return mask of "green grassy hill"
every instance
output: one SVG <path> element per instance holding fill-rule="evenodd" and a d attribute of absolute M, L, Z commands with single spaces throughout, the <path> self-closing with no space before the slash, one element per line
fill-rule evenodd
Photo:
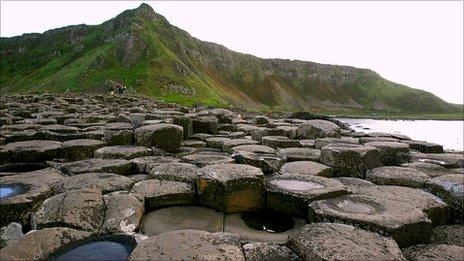
<path fill-rule="evenodd" d="M 98 26 L 78 25 L 50 30 L 42 34 L 27 34 L 20 36 L 0 39 L 1 55 L 0 91 L 19 92 L 33 90 L 63 91 L 68 89 L 76 91 L 105 91 L 108 80 L 117 81 L 136 91 L 162 99 L 189 105 L 200 103 L 207 105 L 232 106 L 254 110 L 308 110 L 319 112 L 365 113 L 372 112 L 409 114 L 460 113 L 463 108 L 447 103 L 430 93 L 388 81 L 371 70 L 344 66 L 319 64 L 311 62 L 276 59 L 265 59 L 232 51 L 220 45 L 199 40 L 171 24 L 162 16 L 154 12 L 150 6 L 142 4 L 139 8 L 127 11 Z"/>

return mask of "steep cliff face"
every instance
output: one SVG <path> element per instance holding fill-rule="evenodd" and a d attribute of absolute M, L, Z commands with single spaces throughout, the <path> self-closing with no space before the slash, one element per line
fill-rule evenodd
<path fill-rule="evenodd" d="M 327 65 L 310 62 L 275 59 L 261 59 L 254 56 L 235 52 L 217 44 L 200 41 L 179 28 L 173 26 L 162 16 L 154 12 L 150 6 L 143 4 L 138 8 L 126 11 L 103 24 L 94 26 L 78 25 L 50 30 L 42 34 L 29 34 L 0 40 L 1 60 L 0 88 L 4 91 L 44 90 L 61 91 L 68 89 L 82 91 L 103 91 L 108 80 L 116 81 L 145 94 L 189 105 L 196 103 L 216 105 L 229 105 L 251 109 L 304 109 L 316 111 L 381 111 L 446 113 L 457 111 L 456 107 L 429 93 L 385 80 L 373 71 L 346 66 Z"/>

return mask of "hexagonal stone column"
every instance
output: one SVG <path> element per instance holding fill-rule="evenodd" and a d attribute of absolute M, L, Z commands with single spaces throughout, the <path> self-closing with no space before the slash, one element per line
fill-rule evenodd
<path fill-rule="evenodd" d="M 265 182 L 267 194 L 267 207 L 276 211 L 300 217 L 306 218 L 308 209 L 308 204 L 314 200 L 331 198 L 340 196 L 348 193 L 343 184 L 336 180 L 316 176 L 293 174 L 288 174 L 286 175 L 276 175 L 265 179 Z"/>
<path fill-rule="evenodd" d="M 215 232 L 223 232 L 223 220 L 224 218 L 222 213 L 209 208 L 194 206 L 179 206 L 175 207 L 169 207 L 156 210 L 148 213 L 144 216 L 141 229 L 145 235 L 154 236 L 164 233 L 173 231 L 193 229 L 198 230 L 202 230 L 214 233 Z"/>
<path fill-rule="evenodd" d="M 372 186 L 375 186 L 375 184 L 369 181 L 362 179 L 358 178 L 346 177 L 339 177 L 335 179 L 341 182 L 347 189 L 347 190 L 352 192 L 353 193 L 358 193 L 358 191 L 364 188 Z"/>
<path fill-rule="evenodd" d="M 236 162 L 242 164 L 246 164 L 260 168 L 264 173 L 273 173 L 277 171 L 281 166 L 285 160 L 275 154 L 276 150 L 268 146 L 260 145 L 242 145 L 233 148 L 233 152 L 232 156 Z"/>
<path fill-rule="evenodd" d="M 148 156 L 151 154 L 151 150 L 148 148 L 143 146 L 125 145 L 121 145 L 117 146 L 113 146 L 105 147 L 100 148 L 95 151 L 95 158 L 114 159 L 125 159 L 130 160 L 139 157 Z"/>
<path fill-rule="evenodd" d="M 366 231 L 349 225 L 333 223 L 314 223 L 305 226 L 299 231 L 289 236 L 288 246 L 306 260 L 404 260 L 404 256 L 395 241 L 390 238 L 382 236 L 376 233 Z"/>
<path fill-rule="evenodd" d="M 92 236 L 90 232 L 83 231 L 70 228 L 60 227 L 54 227 L 52 228 L 46 228 L 29 233 L 19 240 L 14 243 L 16 244 L 11 244 L 0 250 L 0 258 L 3 260 L 46 260 L 58 249 L 70 243 L 78 241 Z"/>
<path fill-rule="evenodd" d="M 75 175 L 85 173 L 98 172 L 102 172 L 118 174 L 123 175 L 130 175 L 132 172 L 132 165 L 130 161 L 119 159 L 99 159 L 94 158 L 90 159 L 65 163 L 60 165 L 60 170 L 69 175 Z"/>
<path fill-rule="evenodd" d="M 162 180 L 153 179 L 151 180 L 147 180 L 141 181 L 135 184 L 131 189 L 131 193 L 138 194 L 145 198 L 145 205 L 147 210 L 151 210 L 156 209 L 163 207 L 173 206 L 180 205 L 190 205 L 196 203 L 196 193 L 195 189 L 193 185 L 188 183 L 178 181 Z"/>
<path fill-rule="evenodd" d="M 454 221 L 459 223 L 464 224 L 464 175 L 460 174 L 450 174 L 434 178 L 427 183 L 426 186 L 433 194 L 437 195 L 442 198 L 445 202 L 449 204 L 451 208 Z"/>
<path fill-rule="evenodd" d="M 277 153 L 278 156 L 283 158 L 287 161 L 289 162 L 294 161 L 320 161 L 321 151 L 317 149 L 305 148 L 284 148 L 279 150 Z"/>
<path fill-rule="evenodd" d="M 264 136 L 262 139 L 262 144 L 271 147 L 275 149 L 280 148 L 300 147 L 301 144 L 300 144 L 298 140 L 294 140 L 290 139 L 285 136 Z"/>
<path fill-rule="evenodd" d="M 134 170 L 135 173 L 143 173 L 148 174 L 152 168 L 158 165 L 166 163 L 175 163 L 180 161 L 180 159 L 179 158 L 164 156 L 144 156 L 146 157 L 142 157 L 136 158 L 131 160 Z"/>
<path fill-rule="evenodd" d="M 295 174 L 302 175 L 312 175 L 324 177 L 331 177 L 332 175 L 332 169 L 326 165 L 311 161 L 296 161 L 294 162 L 290 162 L 283 164 L 279 171 L 280 175 L 291 175 Z"/>
<path fill-rule="evenodd" d="M 407 204 L 420 209 L 425 212 L 434 225 L 447 224 L 450 220 L 450 207 L 442 200 L 436 196 L 423 190 L 397 186 L 367 186 L 357 190 L 357 194 L 367 195 L 368 196 L 381 199 L 386 199 Z"/>
<path fill-rule="evenodd" d="M 234 159 L 227 154 L 226 153 L 214 152 L 206 151 L 202 152 L 203 151 L 184 156 L 182 158 L 183 161 L 194 164 L 200 167 L 201 167 L 213 164 L 224 164 L 231 163 L 235 162 L 235 159 Z"/>
<path fill-rule="evenodd" d="M 378 149 L 380 153 L 380 158 L 383 165 L 392 166 L 397 166 L 409 162 L 410 157 L 409 152 L 409 147 L 407 144 L 396 142 L 368 142 L 363 145 L 368 146 L 374 147 Z"/>
<path fill-rule="evenodd" d="M 379 185 L 394 185 L 410 187 L 421 188 L 425 187 L 425 183 L 430 179 L 428 175 L 418 170 L 410 168 L 390 166 L 380 167 L 372 169 L 367 171 L 366 178 L 368 180 Z"/>
<path fill-rule="evenodd" d="M 103 234 L 108 233 L 114 234 L 119 233 L 129 233 L 137 231 L 140 225 L 145 208 L 144 207 L 144 198 L 139 195 L 130 193 L 126 191 L 118 191 L 102 196 L 105 204 L 105 214 L 103 223 L 99 233 Z"/>
<path fill-rule="evenodd" d="M 270 121 L 271 120 L 267 117 L 262 115 L 258 115 L 258 116 L 253 117 L 252 121 L 254 125 L 265 125 L 269 123 Z"/>
<path fill-rule="evenodd" d="M 403 249 L 404 254 L 408 260 L 462 260 L 464 253 L 464 247 L 460 246 L 441 244 L 436 245 L 434 244 L 423 244 L 414 246 Z"/>
<path fill-rule="evenodd" d="M 133 251 L 129 259 L 130 261 L 143 260 L 244 260 L 245 258 L 243 254 L 240 241 L 238 237 L 234 235 L 225 233 L 210 233 L 205 231 L 193 230 L 183 230 L 164 233 L 154 237 L 151 237 L 141 242 Z"/>
<path fill-rule="evenodd" d="M 248 139 L 226 139 L 221 142 L 221 147 L 222 151 L 226 152 L 231 153 L 233 149 L 233 147 L 243 145 L 254 145 L 259 144 L 259 142 L 254 140 Z"/>
<path fill-rule="evenodd" d="M 159 124 L 149 125 L 138 128 L 134 131 L 135 139 L 136 144 L 148 147 L 154 146 L 154 147 L 168 151 L 172 151 L 177 149 L 180 147 L 183 137 L 183 129 L 180 125 L 168 124 L 161 123 Z"/>
<path fill-rule="evenodd" d="M 340 138 L 340 127 L 334 123 L 329 121 L 321 120 L 309 120 L 300 125 L 297 130 L 297 134 L 299 139 L 314 139 L 328 137 L 335 137 Z"/>
<path fill-rule="evenodd" d="M 239 164 L 216 164 L 207 166 L 202 169 L 202 174 L 198 179 L 197 186 L 199 197 L 199 201 L 202 205 L 216 209 L 228 213 L 232 213 L 250 211 L 254 211 L 263 207 L 264 201 L 264 191 L 263 172 L 258 168 L 252 166 Z"/>
<path fill-rule="evenodd" d="M 73 190 L 58 194 L 44 201 L 40 208 L 32 216 L 32 224 L 34 229 L 49 227 L 61 226 L 74 228 L 78 228 L 82 230 L 93 232 L 98 232 L 103 222 L 105 208 L 101 192 L 99 189 L 81 189 L 79 190 Z"/>
<path fill-rule="evenodd" d="M 410 163 L 406 163 L 401 165 L 402 167 L 406 167 L 415 169 L 420 171 L 426 174 L 430 177 L 432 178 L 444 175 L 448 175 L 448 174 L 452 173 L 452 170 L 447 169 L 444 167 L 437 164 L 422 162 L 412 162 Z"/>
<path fill-rule="evenodd" d="M 57 141 L 39 140 L 32 140 L 28 141 L 24 141 L 9 143 L 0 147 L 1 153 L 9 155 L 7 162 L 20 162 L 24 163 L 33 162 L 41 162 L 52 159 L 59 156 L 59 153 L 62 143 Z"/>
<path fill-rule="evenodd" d="M 340 176 L 359 177 L 364 178 L 367 169 L 371 169 L 380 166 L 380 152 L 375 148 L 367 146 L 352 144 L 345 144 L 341 143 L 339 144 L 330 144 L 321 148 L 321 153 L 320 162 L 333 168 L 335 176 Z"/>
<path fill-rule="evenodd" d="M 253 140 L 260 141 L 265 136 L 286 136 L 286 130 L 278 128 L 272 128 L 260 127 L 256 127 L 251 130 L 251 136 Z"/>
<path fill-rule="evenodd" d="M 186 116 L 174 116 L 173 119 L 173 123 L 177 125 L 182 126 L 183 128 L 184 134 L 183 132 L 184 138 L 184 139 L 188 139 L 193 133 L 193 123 L 192 118 L 190 118 Z"/>
<path fill-rule="evenodd" d="M 441 244 L 456 245 L 464 247 L 464 225 L 445 225 L 443 226 L 434 227 L 434 228 L 432 232 L 432 236 L 431 243 L 434 244 Z"/>
<path fill-rule="evenodd" d="M 63 184 L 63 188 L 66 190 L 71 190 L 87 188 L 96 188 L 102 190 L 103 194 L 109 193 L 114 191 L 123 190 L 129 190 L 134 183 L 129 177 L 111 173 L 86 173 L 72 176 L 64 179 Z"/>
<path fill-rule="evenodd" d="M 119 122 L 113 122 L 111 123 L 107 123 L 103 128 L 104 141 L 108 143 L 110 145 L 129 145 L 133 143 L 133 125 L 129 123 Z"/>
<path fill-rule="evenodd" d="M 201 174 L 200 168 L 193 164 L 185 163 L 172 163 L 168 163 L 160 164 L 152 168 L 148 176 L 151 179 L 153 179 L 179 181 L 190 183 L 196 185 L 196 180 Z"/>
<path fill-rule="evenodd" d="M 0 176 L 0 227 L 14 221 L 15 222 L 19 222 L 25 225 L 30 223 L 30 214 L 35 211 L 42 203 L 46 199 L 54 194 L 54 189 L 67 177 L 57 170 L 48 168 L 46 169 L 23 173 L 17 173 L 16 175 L 4 176 Z"/>
<path fill-rule="evenodd" d="M 24 237 L 24 234 L 22 230 L 22 225 L 16 222 L 12 222 L 7 225 L 2 227 L 0 227 L 0 249 L 11 243 Z"/>
<path fill-rule="evenodd" d="M 437 164 L 443 166 L 447 168 L 460 168 L 464 167 L 464 155 L 461 153 L 413 153 L 415 154 L 411 154 L 411 162 L 417 162 L 415 161 L 423 162 L 427 162 Z"/>
<path fill-rule="evenodd" d="M 340 197 L 312 202 L 309 206 L 309 218 L 310 222 L 337 222 L 344 223 L 360 227 L 367 230 L 374 231 L 387 236 L 392 236 L 400 247 L 404 247 L 429 241 L 432 228 L 432 223 L 424 212 L 419 209 L 407 204 L 401 202 L 361 195 L 345 195 Z"/>
<path fill-rule="evenodd" d="M 327 145 L 335 143 L 342 143 L 355 144 L 359 144 L 359 140 L 358 138 L 348 137 L 334 138 L 326 137 L 328 138 L 324 138 L 316 139 L 314 142 L 314 148 L 319 149 Z"/>
<path fill-rule="evenodd" d="M 105 142 L 99 140 L 87 139 L 78 139 L 76 140 L 72 140 L 64 142 L 61 147 L 61 154 L 64 159 L 71 161 L 82 160 L 94 157 L 94 152 L 98 149 L 105 146 Z"/>
<path fill-rule="evenodd" d="M 443 146 L 437 144 L 424 141 L 412 141 L 406 140 L 401 142 L 408 144 L 410 149 L 419 151 L 423 153 L 444 153 Z"/>
<path fill-rule="evenodd" d="M 301 261 L 302 259 L 293 251 L 286 246 L 274 243 L 264 242 L 250 242 L 242 246 L 247 261 L 248 260 L 282 260 Z"/>
<path fill-rule="evenodd" d="M 193 133 L 199 133 L 216 134 L 217 132 L 218 124 L 219 126 L 218 119 L 214 116 L 202 116 L 200 117 L 194 118 L 192 119 Z"/>

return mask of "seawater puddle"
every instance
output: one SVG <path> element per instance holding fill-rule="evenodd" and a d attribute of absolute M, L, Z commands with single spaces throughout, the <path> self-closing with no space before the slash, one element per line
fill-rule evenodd
<path fill-rule="evenodd" d="M 245 213 L 241 215 L 242 220 L 251 228 L 257 230 L 263 231 L 271 233 L 280 233 L 292 229 L 295 225 L 294 219 L 290 216 L 272 211 L 263 211 L 261 212 L 253 212 Z"/>
<path fill-rule="evenodd" d="M 294 191 L 305 191 L 312 190 L 321 189 L 325 188 L 325 186 L 321 184 L 315 182 L 298 180 L 294 179 L 275 179 L 277 180 L 273 180 L 269 183 L 285 190 Z"/>
<path fill-rule="evenodd" d="M 116 235 L 114 236 L 107 236 L 90 238 L 66 245 L 55 252 L 50 259 L 58 261 L 102 260 L 121 261 L 126 261 L 129 257 L 136 245 L 135 239 L 133 237 L 122 235 Z"/>
<path fill-rule="evenodd" d="M 341 210 L 348 213 L 363 214 L 371 214 L 377 212 L 375 207 L 370 205 L 366 203 L 353 201 L 354 200 L 346 200 L 346 199 L 337 203 L 336 206 Z"/>
<path fill-rule="evenodd" d="M 6 198 L 6 197 L 11 195 L 13 193 L 13 189 L 9 187 L 0 187 L 0 198 Z"/>
<path fill-rule="evenodd" d="M 24 185 L 20 184 L 3 184 L 5 185 L 0 185 L 0 197 L 1 199 L 5 199 L 13 196 L 21 194 L 26 191 L 26 187 Z"/>

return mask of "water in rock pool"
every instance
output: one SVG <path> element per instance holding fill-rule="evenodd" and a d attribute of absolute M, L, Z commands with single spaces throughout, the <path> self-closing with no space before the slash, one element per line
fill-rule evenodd
<path fill-rule="evenodd" d="M 119 261 L 123 261 L 127 260 L 129 256 L 132 251 L 132 247 L 128 244 L 127 245 L 123 243 L 110 241 L 99 241 L 95 242 L 91 242 L 74 248 L 55 258 L 54 260 L 61 261 L 84 260 L 104 260 Z"/>
<path fill-rule="evenodd" d="M 0 198 L 4 198 L 12 194 L 13 193 L 13 189 L 9 187 L 0 187 Z"/>
<path fill-rule="evenodd" d="M 279 179 L 275 180 L 272 180 L 271 183 L 272 184 L 283 189 L 293 191 L 305 191 L 319 189 L 325 188 L 325 186 L 321 184 L 314 182 L 297 180 L 295 179 Z"/>
<path fill-rule="evenodd" d="M 368 133 L 373 132 L 381 132 L 394 133 L 406 135 L 415 140 L 421 140 L 436 143 L 442 145 L 444 149 L 463 151 L 464 147 L 464 121 L 451 121 L 429 120 L 384 120 L 364 119 L 340 118 L 339 120 L 347 124 L 352 128 L 357 131 Z"/>
<path fill-rule="evenodd" d="M 281 233 L 293 228 L 295 224 L 293 219 L 291 216 L 271 211 L 263 211 L 261 212 L 253 212 L 245 213 L 241 215 L 242 220 L 251 228 L 258 230 L 265 231 L 271 233 Z"/>
<path fill-rule="evenodd" d="M 0 198 L 5 199 L 22 193 L 25 191 L 25 187 L 23 185 L 19 184 L 6 184 L 4 185 L 0 185 Z"/>
<path fill-rule="evenodd" d="M 338 203 L 337 202 L 337 207 L 344 211 L 344 212 L 362 214 L 371 214 L 376 212 L 376 211 L 375 207 L 365 203 L 352 201 L 353 200 L 344 200 Z"/>

